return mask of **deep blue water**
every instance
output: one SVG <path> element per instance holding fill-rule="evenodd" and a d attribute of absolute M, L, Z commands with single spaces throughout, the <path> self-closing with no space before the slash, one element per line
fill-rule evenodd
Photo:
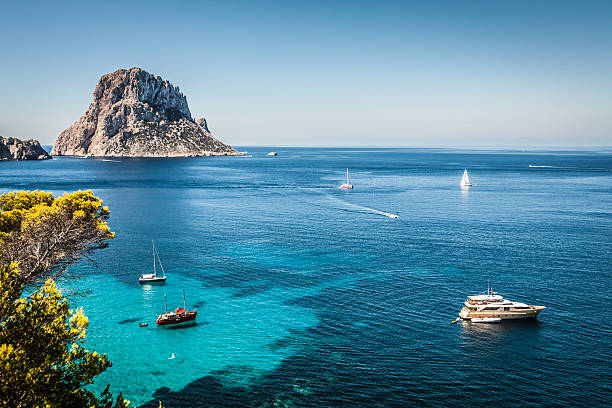
<path fill-rule="evenodd" d="M 111 209 L 110 226 L 117 235 L 108 248 L 96 253 L 97 265 L 85 261 L 71 268 L 83 277 L 62 283 L 75 306 L 82 305 L 90 319 L 88 346 L 109 355 L 114 364 L 95 384 L 100 390 L 108 381 L 134 403 L 156 408 L 160 398 L 166 407 L 265 407 L 546 406 L 606 406 L 612 399 L 612 316 L 611 309 L 612 233 L 612 154 L 591 152 L 509 152 L 393 149 L 246 148 L 248 157 L 112 160 L 60 158 L 48 162 L 0 162 L 0 191 L 38 188 L 56 193 L 91 188 Z M 548 306 L 535 321 L 494 325 L 452 324 L 466 295 L 485 291 L 488 280 L 499 293 L 513 300 Z M 154 322 L 167 293 L 169 307 L 181 305 L 184 287 L 189 307 L 198 307 L 198 325 L 178 330 L 156 329 Z M 154 239 L 169 279 L 163 287 L 139 287 L 137 275 L 151 270 L 150 239 Z M 474 186 L 464 191 L 457 186 L 464 168 L 468 168 Z M 338 190 L 348 166 L 355 190 Z M 390 219 L 379 212 L 399 213 L 400 219 Z M 264 156 L 270 149 L 280 152 L 278 157 Z"/>

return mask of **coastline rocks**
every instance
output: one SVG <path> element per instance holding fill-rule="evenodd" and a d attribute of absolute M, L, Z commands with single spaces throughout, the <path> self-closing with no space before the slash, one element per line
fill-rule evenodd
<path fill-rule="evenodd" d="M 186 99 L 179 89 L 166 80 L 135 67 L 128 70 L 123 69 L 101 76 L 93 94 L 93 100 L 85 114 L 74 124 L 59 135 L 52 150 L 51 155 L 130 157 L 175 157 L 198 156 L 237 155 L 241 153 L 214 138 L 209 130 L 205 119 L 193 120 Z"/>
<path fill-rule="evenodd" d="M 0 160 L 39 160 L 50 159 L 52 158 L 42 147 L 38 141 L 33 139 L 29 140 L 21 140 L 10 137 L 8 138 L 0 137 Z"/>

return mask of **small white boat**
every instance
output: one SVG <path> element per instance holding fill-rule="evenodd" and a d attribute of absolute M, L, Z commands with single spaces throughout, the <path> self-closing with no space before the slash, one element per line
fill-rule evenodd
<path fill-rule="evenodd" d="M 472 318 L 471 321 L 473 323 L 500 323 L 502 319 L 498 317 L 484 317 L 482 318 Z"/>
<path fill-rule="evenodd" d="M 139 278 L 139 283 L 144 284 L 165 283 L 166 279 L 165 270 L 164 272 L 163 266 L 154 245 L 154 241 L 152 241 L 153 255 L 153 268 L 154 270 L 152 274 L 141 274 Z M 159 263 L 162 271 L 162 275 L 160 276 L 157 275 L 156 264 L 156 259 Z"/>
<path fill-rule="evenodd" d="M 349 171 L 347 167 L 347 179 L 345 184 L 344 182 L 341 186 L 340 184 L 340 188 L 345 189 L 353 189 L 354 187 L 351 183 L 350 185 L 349 175 Z"/>
<path fill-rule="evenodd" d="M 463 175 L 462 180 L 461 178 L 460 186 L 465 187 L 472 186 L 472 184 L 469 179 L 467 171 L 467 169 L 465 169 Z"/>
<path fill-rule="evenodd" d="M 269 156 L 277 156 L 277 152 L 270 152 L 266 154 Z"/>

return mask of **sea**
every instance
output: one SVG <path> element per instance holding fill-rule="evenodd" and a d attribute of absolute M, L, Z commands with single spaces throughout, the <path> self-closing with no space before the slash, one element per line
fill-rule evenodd
<path fill-rule="evenodd" d="M 0 191 L 44 189 L 55 194 L 90 189 L 111 208 L 110 227 L 117 235 L 106 248 L 70 267 L 70 277 L 59 282 L 73 307 L 82 307 L 89 320 L 86 347 L 108 355 L 113 365 L 90 386 L 99 392 L 108 384 L 138 407 L 223 407 L 610 407 L 612 390 L 612 151 L 548 151 L 409 149 L 240 147 L 247 155 L 235 157 L 128 159 L 58 157 L 48 161 L 0 162 Z M 494 324 L 453 323 L 467 295 L 486 292 L 488 285 L 506 298 L 547 307 L 535 320 Z M 183 305 L 183 290 L 187 309 L 197 309 L 196 325 L 180 328 L 156 328 L 157 314 Z M 152 239 L 168 279 L 164 286 L 139 285 L 138 276 L 153 271 Z M 466 168 L 474 186 L 461 189 L 458 183 Z M 354 190 L 339 189 L 348 168 Z M 273 149 L 279 156 L 265 155 Z"/>

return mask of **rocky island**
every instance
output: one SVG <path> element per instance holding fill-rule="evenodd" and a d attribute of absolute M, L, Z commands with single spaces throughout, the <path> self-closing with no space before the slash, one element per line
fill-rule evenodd
<path fill-rule="evenodd" d="M 0 160 L 39 160 L 50 159 L 52 158 L 41 146 L 37 140 L 20 140 L 12 137 L 6 138 L 0 136 Z"/>
<path fill-rule="evenodd" d="M 135 67 L 128 70 L 120 69 L 101 77 L 94 91 L 93 100 L 85 114 L 75 123 L 59 135 L 52 150 L 51 155 L 130 157 L 174 157 L 236 155 L 242 154 L 231 147 L 215 139 L 209 130 L 205 119 L 193 120 L 186 99 L 179 89 L 166 80 Z"/>

